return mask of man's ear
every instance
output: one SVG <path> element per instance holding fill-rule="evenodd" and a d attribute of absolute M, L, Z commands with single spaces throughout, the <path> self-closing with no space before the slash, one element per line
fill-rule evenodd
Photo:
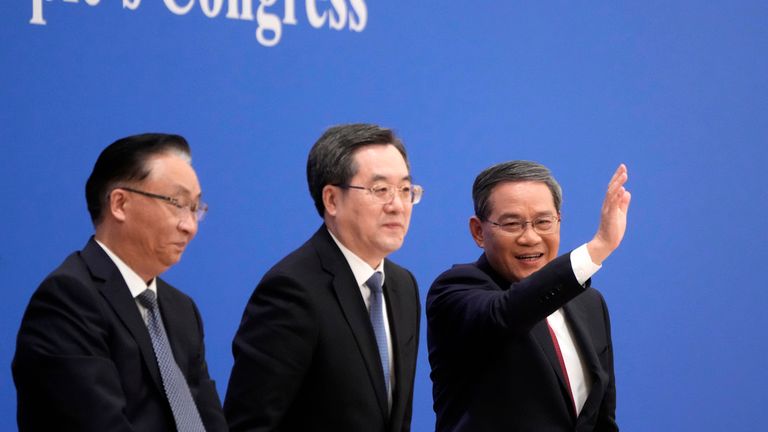
<path fill-rule="evenodd" d="M 118 188 L 112 190 L 107 197 L 107 209 L 113 218 L 121 222 L 124 222 L 126 218 L 126 208 L 128 205 L 128 194 L 123 190 Z"/>
<path fill-rule="evenodd" d="M 482 222 L 480 220 L 477 216 L 472 216 L 469 220 L 469 226 L 470 232 L 473 238 L 478 246 L 479 247 L 484 249 L 484 234 Z"/>
<path fill-rule="evenodd" d="M 336 216 L 337 211 L 337 207 L 338 201 L 340 197 L 340 192 L 341 192 L 339 188 L 331 185 L 325 185 L 322 191 L 322 199 L 325 209 L 326 215 L 332 216 Z"/>

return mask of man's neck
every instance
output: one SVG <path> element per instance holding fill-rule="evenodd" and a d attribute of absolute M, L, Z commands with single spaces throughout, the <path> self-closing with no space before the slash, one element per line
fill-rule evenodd
<path fill-rule="evenodd" d="M 128 242 L 120 239 L 119 236 L 112 235 L 108 232 L 97 230 L 93 237 L 105 246 L 115 255 L 136 273 L 143 281 L 150 281 L 158 275 L 151 271 L 149 271 L 141 266 L 137 257 L 138 254 L 133 252 L 131 249 L 125 246 Z"/>
<path fill-rule="evenodd" d="M 347 241 L 344 235 L 332 224 L 327 221 L 325 225 L 329 232 L 338 243 L 346 248 L 347 250 L 366 263 L 372 268 L 374 269 L 378 268 L 381 264 L 385 257 L 375 257 L 365 256 L 361 254 L 352 247 L 350 247 L 351 242 Z"/>

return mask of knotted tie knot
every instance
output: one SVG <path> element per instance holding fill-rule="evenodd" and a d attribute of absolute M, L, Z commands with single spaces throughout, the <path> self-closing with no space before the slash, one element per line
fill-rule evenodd
<path fill-rule="evenodd" d="M 151 289 L 146 289 L 136 297 L 141 304 L 141 305 L 150 310 L 156 309 L 157 305 L 156 295 Z"/>
<path fill-rule="evenodd" d="M 377 271 L 373 273 L 373 275 L 367 280 L 366 285 L 375 293 L 382 293 L 382 273 Z"/>

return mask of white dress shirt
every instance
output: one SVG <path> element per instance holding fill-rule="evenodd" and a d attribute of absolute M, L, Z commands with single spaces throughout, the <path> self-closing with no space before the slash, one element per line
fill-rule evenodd
<path fill-rule="evenodd" d="M 102 248 L 117 267 L 126 283 L 146 325 L 148 316 L 148 310 L 139 302 L 137 298 L 144 290 L 149 289 L 153 291 L 157 296 L 157 289 L 156 278 L 153 278 L 151 282 L 148 284 L 132 269 L 104 244 L 96 239 L 97 244 Z"/>
<path fill-rule="evenodd" d="M 591 378 L 587 371 L 586 364 L 580 348 L 575 344 L 570 326 L 567 322 L 562 307 L 547 317 L 547 321 L 557 338 L 568 376 L 577 414 L 581 411 L 591 388 Z M 602 267 L 593 263 L 585 243 L 570 254 L 571 265 L 578 282 L 582 285 Z"/>

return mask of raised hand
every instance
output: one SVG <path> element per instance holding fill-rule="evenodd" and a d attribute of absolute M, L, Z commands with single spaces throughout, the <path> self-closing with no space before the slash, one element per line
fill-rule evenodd
<path fill-rule="evenodd" d="M 623 187 L 628 178 L 627 167 L 621 163 L 610 180 L 604 201 L 602 206 L 600 223 L 597 232 L 592 240 L 586 244 L 591 258 L 595 264 L 600 264 L 618 247 L 622 240 L 626 230 L 628 208 L 631 200 L 631 194 Z"/>

